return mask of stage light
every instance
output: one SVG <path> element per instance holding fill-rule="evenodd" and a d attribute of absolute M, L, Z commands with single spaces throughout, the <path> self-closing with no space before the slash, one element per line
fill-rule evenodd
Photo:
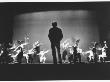
<path fill-rule="evenodd" d="M 42 46 L 41 44 L 41 49 L 44 49 L 51 50 L 51 45 L 49 40 L 48 37 L 49 30 L 52 26 L 52 22 L 55 21 L 57 21 L 58 25 L 58 27 L 62 29 L 63 35 L 64 36 L 61 42 L 61 45 L 65 40 L 70 39 L 74 41 L 72 41 L 74 44 L 75 40 L 76 40 L 80 39 L 79 46 L 83 51 L 84 51 L 88 50 L 90 42 L 95 41 L 99 41 L 99 35 L 97 25 L 94 23 L 92 22 L 95 20 L 91 19 L 93 16 L 92 11 L 80 10 L 64 10 L 62 11 L 53 11 L 37 12 L 21 14 L 15 17 L 15 21 L 14 32 L 13 40 L 24 40 L 24 36 L 25 38 L 26 34 L 29 34 L 29 48 L 27 49 L 31 49 L 34 42 L 37 42 L 35 41 L 40 40 L 38 41 L 44 44 Z M 51 62 L 52 60 L 52 58 L 51 51 L 46 55 L 48 61 Z M 69 45 L 71 43 L 70 41 Z"/>

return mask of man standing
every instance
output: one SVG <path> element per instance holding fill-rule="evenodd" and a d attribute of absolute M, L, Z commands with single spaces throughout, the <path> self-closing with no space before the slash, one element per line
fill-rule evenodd
<path fill-rule="evenodd" d="M 62 30 L 61 29 L 57 27 L 57 22 L 53 22 L 52 24 L 53 28 L 50 28 L 48 36 L 51 43 L 51 46 L 53 59 L 54 64 L 57 64 L 56 52 L 56 48 L 57 48 L 58 56 L 60 65 L 62 62 L 60 51 L 60 41 L 61 41 L 63 37 Z"/>

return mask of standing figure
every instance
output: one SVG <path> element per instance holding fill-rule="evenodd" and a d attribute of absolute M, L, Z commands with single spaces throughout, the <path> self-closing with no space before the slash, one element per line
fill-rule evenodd
<path fill-rule="evenodd" d="M 104 45 L 101 50 L 102 50 L 102 54 L 100 55 L 99 56 L 99 61 L 104 62 L 105 62 L 105 58 L 107 57 L 106 52 L 107 47 L 108 49 L 106 42 L 107 41 L 104 41 Z"/>
<path fill-rule="evenodd" d="M 34 48 L 33 48 L 29 50 L 28 51 L 27 55 L 28 53 L 28 63 L 31 64 L 33 63 L 33 58 L 34 52 Z"/>
<path fill-rule="evenodd" d="M 81 56 L 79 52 L 78 51 L 79 47 L 78 46 L 80 39 L 79 40 L 78 39 L 73 47 L 74 53 L 73 51 L 74 56 L 74 60 L 73 60 L 74 62 L 75 64 L 78 59 L 80 64 L 81 60 Z"/>
<path fill-rule="evenodd" d="M 56 52 L 56 48 L 57 48 L 58 56 L 60 65 L 61 63 L 62 65 L 62 61 L 60 51 L 60 41 L 61 41 L 63 37 L 62 30 L 61 29 L 57 27 L 57 22 L 53 22 L 52 24 L 53 28 L 50 29 L 49 32 L 48 36 L 51 43 L 51 46 L 53 59 L 54 64 L 57 64 Z"/>
<path fill-rule="evenodd" d="M 98 61 L 97 49 L 96 48 L 98 44 L 99 43 L 94 42 L 94 47 L 92 49 L 94 57 L 94 62 L 97 63 Z"/>
<path fill-rule="evenodd" d="M 65 64 L 66 62 L 66 57 L 68 53 L 66 49 L 65 49 L 62 54 L 62 59 L 64 62 Z"/>
<path fill-rule="evenodd" d="M 40 53 L 40 44 L 37 40 L 37 43 L 36 41 L 33 47 L 34 49 L 33 62 L 34 63 L 40 63 L 40 58 L 38 54 Z"/>
<path fill-rule="evenodd" d="M 74 47 L 73 45 L 73 47 L 74 53 L 73 51 L 74 56 L 74 60 L 73 60 L 75 64 L 77 60 L 77 46 Z"/>
<path fill-rule="evenodd" d="M 2 46 L 2 50 L 1 54 L 2 52 L 1 57 L 1 63 L 6 64 L 8 64 L 10 61 L 10 56 L 7 54 L 9 54 L 7 44 L 5 42 Z"/>
<path fill-rule="evenodd" d="M 77 51 L 78 62 L 81 63 L 81 59 L 82 49 L 81 50 L 78 46 Z"/>
<path fill-rule="evenodd" d="M 20 51 L 18 55 L 17 56 L 17 60 L 20 65 L 22 62 L 23 55 L 23 51 L 22 47 L 19 47 Z"/>

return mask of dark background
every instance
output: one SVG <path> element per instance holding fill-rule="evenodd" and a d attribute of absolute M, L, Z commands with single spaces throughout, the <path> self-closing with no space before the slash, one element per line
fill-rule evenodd
<path fill-rule="evenodd" d="M 70 2 L 61 3 L 63 2 L 53 3 L 46 3 L 48 2 L 42 3 L 37 2 L 29 3 L 30 2 L 26 3 L 16 3 L 12 2 L 14 3 L 0 3 L 0 43 L 4 43 L 12 42 L 13 33 L 14 17 L 17 15 L 24 13 L 44 11 L 59 10 L 77 10 L 79 9 L 95 11 L 96 12 L 94 20 L 97 24 L 99 28 L 100 38 L 100 40 L 101 42 L 105 40 L 108 42 L 108 46 L 109 48 L 110 39 L 108 36 L 108 35 L 110 31 L 109 25 L 110 26 L 109 20 L 110 22 L 110 15 L 109 17 L 110 11 L 110 2 L 80 2 L 76 3 Z M 0 65 L 0 79 L 3 80 L 71 80 L 78 79 L 76 80 L 86 79 L 92 80 L 90 79 L 109 79 L 110 73 L 109 69 L 110 67 L 108 63 L 107 64 L 97 65 Z"/>
<path fill-rule="evenodd" d="M 1 33 L 0 35 L 1 39 L 0 37 L 0 42 L 6 41 L 8 42 L 12 40 L 13 31 L 12 33 L 13 28 L 13 24 L 14 20 L 13 20 L 15 16 L 20 14 L 32 12 L 46 11 L 61 10 L 78 10 L 78 9 L 95 11 L 96 12 L 95 17 L 96 15 L 95 20 L 95 22 L 97 22 L 100 32 L 100 39 L 101 41 L 106 40 L 107 40 L 109 39 L 105 36 L 108 34 L 109 30 L 109 25 L 110 15 L 109 17 L 110 11 L 110 5 L 109 7 L 110 3 L 108 2 L 77 2 L 79 3 L 73 2 L 75 3 L 71 2 L 72 3 L 68 2 L 64 2 L 66 3 L 61 2 L 47 3 L 48 2 L 42 3 L 38 2 L 28 3 L 30 2 L 25 3 L 21 2 L 23 3 L 18 2 L 16 3 L 12 2 L 14 3 L 9 2 L 11 3 L 0 3 L 0 29 L 1 27 L 0 33 Z"/>

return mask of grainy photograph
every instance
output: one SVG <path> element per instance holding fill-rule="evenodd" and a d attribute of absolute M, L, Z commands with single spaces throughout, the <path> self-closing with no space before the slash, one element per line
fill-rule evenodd
<path fill-rule="evenodd" d="M 7 2 L 3 3 L 0 3 L 0 75 L 0 80 L 12 80 L 16 81 L 23 80 L 21 81 L 52 80 L 109 80 L 110 78 L 110 2 Z"/>

